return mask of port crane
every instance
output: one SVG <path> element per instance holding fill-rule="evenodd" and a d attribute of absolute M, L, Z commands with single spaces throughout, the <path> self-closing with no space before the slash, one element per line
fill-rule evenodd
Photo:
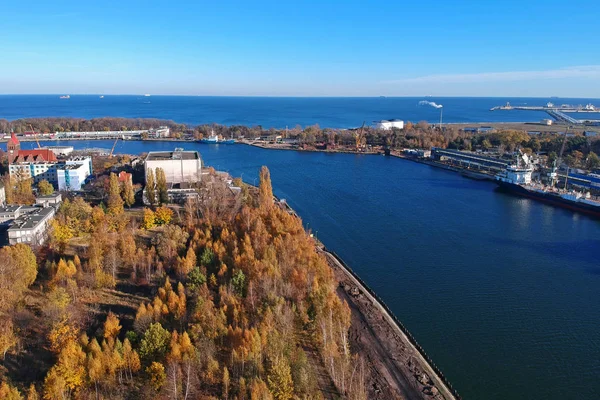
<path fill-rule="evenodd" d="M 565 130 L 561 147 L 559 154 L 557 158 L 554 162 L 553 168 L 549 175 L 551 179 L 551 186 L 556 186 L 558 182 L 558 174 L 557 172 L 562 162 L 562 159 L 566 144 L 569 128 L 568 126 Z M 565 189 L 567 183 L 565 179 Z M 567 168 L 567 177 L 568 175 L 568 166 Z"/>
<path fill-rule="evenodd" d="M 356 131 L 355 130 L 354 138 L 355 136 L 356 150 L 359 151 L 363 147 L 364 143 L 364 131 L 365 121 L 363 121 L 363 123 L 360 129 Z"/>
<path fill-rule="evenodd" d="M 114 151 L 116 147 L 117 143 L 119 139 L 119 137 L 117 136 L 110 152 L 109 157 L 110 158 L 114 157 L 113 156 Z"/>
<path fill-rule="evenodd" d="M 32 124 L 29 124 L 29 126 L 33 134 L 37 144 L 38 149 L 41 149 L 41 147 L 40 143 L 38 139 L 37 133 L 35 131 L 32 126 Z"/>

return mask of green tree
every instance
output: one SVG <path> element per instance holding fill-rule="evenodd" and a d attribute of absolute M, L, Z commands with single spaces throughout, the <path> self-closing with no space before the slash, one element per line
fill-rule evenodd
<path fill-rule="evenodd" d="M 150 167 L 147 171 L 146 182 L 146 197 L 150 206 L 154 206 L 156 203 L 155 180 L 153 171 Z"/>
<path fill-rule="evenodd" d="M 240 296 L 245 296 L 246 278 L 242 270 L 237 270 L 233 276 L 231 280 L 234 291 Z"/>
<path fill-rule="evenodd" d="M 128 178 L 124 183 L 123 187 L 123 191 L 122 196 L 125 204 L 129 209 L 135 202 L 135 195 L 132 183 Z"/>
<path fill-rule="evenodd" d="M 48 182 L 46 179 L 42 180 L 38 183 L 38 190 L 41 195 L 49 195 L 53 193 L 54 189 L 53 185 Z"/>
<path fill-rule="evenodd" d="M 586 160 L 586 167 L 588 170 L 592 170 L 597 168 L 600 167 L 600 158 L 596 153 L 592 152 L 590 152 Z"/>
<path fill-rule="evenodd" d="M 158 200 L 160 204 L 168 204 L 168 198 L 167 185 L 165 173 L 162 168 L 156 168 L 156 185 L 158 193 Z"/>
<path fill-rule="evenodd" d="M 157 322 L 158 323 L 152 323 L 146 331 L 145 331 L 143 339 L 141 340 L 139 353 L 142 359 L 147 363 L 163 359 L 168 350 L 171 336 L 167 330 L 163 328 L 161 324 Z"/>
<path fill-rule="evenodd" d="M 115 215 L 122 214 L 124 210 L 123 207 L 123 200 L 120 194 L 120 187 L 117 175 L 111 172 L 110 177 L 109 185 L 108 208 L 108 213 Z"/>

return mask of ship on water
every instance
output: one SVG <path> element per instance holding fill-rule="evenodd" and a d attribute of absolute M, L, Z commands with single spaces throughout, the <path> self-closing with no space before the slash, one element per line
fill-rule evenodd
<path fill-rule="evenodd" d="M 206 138 L 202 138 L 199 143 L 212 144 L 220 144 L 218 143 L 227 144 L 234 144 L 236 143 L 235 139 L 231 138 L 232 139 L 223 139 L 221 138 L 212 131 L 210 136 Z"/>
<path fill-rule="evenodd" d="M 532 180 L 532 174 L 534 169 L 527 155 L 519 151 L 516 162 L 506 167 L 506 169 L 495 176 L 495 180 L 501 188 L 511 193 L 541 201 L 551 205 L 557 206 L 600 218 L 600 198 L 591 195 L 590 192 L 582 192 L 574 190 L 568 190 L 565 183 L 565 188 L 558 188 L 557 183 L 557 162 L 554 163 L 554 167 L 549 175 L 551 185 L 546 185 Z"/>
<path fill-rule="evenodd" d="M 60 99 L 70 99 L 70 95 L 62 95 L 64 96 L 60 96 Z"/>

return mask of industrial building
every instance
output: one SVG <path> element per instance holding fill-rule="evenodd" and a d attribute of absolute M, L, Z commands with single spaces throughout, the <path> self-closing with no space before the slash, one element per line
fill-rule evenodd
<path fill-rule="evenodd" d="M 47 150 L 51 150 L 56 156 L 67 156 L 73 152 L 75 147 L 71 146 L 46 146 L 41 149 Z"/>
<path fill-rule="evenodd" d="M 196 151 L 185 151 L 182 149 L 176 149 L 171 152 L 149 152 L 145 161 L 145 177 L 147 177 L 149 168 L 154 172 L 158 168 L 162 168 L 165 173 L 167 184 L 171 187 L 178 185 L 199 182 L 201 179 L 201 172 L 202 164 L 200 154 Z"/>
<path fill-rule="evenodd" d="M 390 130 L 394 128 L 401 129 L 405 128 L 404 127 L 404 122 L 403 120 L 393 119 L 389 119 L 391 120 L 386 120 L 376 121 L 373 128 L 377 129 L 386 130 Z"/>
<path fill-rule="evenodd" d="M 477 153 L 458 151 L 460 150 L 444 149 L 434 147 L 431 151 L 431 158 L 435 160 L 457 165 L 461 167 L 473 168 L 491 171 L 504 171 L 509 163 L 506 161 L 500 159 L 484 156 Z"/>

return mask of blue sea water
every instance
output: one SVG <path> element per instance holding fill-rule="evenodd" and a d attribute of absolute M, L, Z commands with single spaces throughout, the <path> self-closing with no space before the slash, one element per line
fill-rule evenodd
<path fill-rule="evenodd" d="M 246 182 L 256 183 L 260 166 L 267 165 L 271 171 L 275 194 L 288 200 L 319 239 L 336 252 L 378 293 L 407 327 L 465 399 L 600 399 L 600 221 L 530 200 L 498 192 L 494 183 L 469 180 L 451 172 L 395 158 L 375 156 L 267 150 L 243 145 L 208 145 L 185 143 L 186 149 L 199 149 L 206 164 L 242 177 Z M 117 143 L 117 152 L 136 154 L 153 150 L 170 150 L 174 143 L 130 141 Z M 111 148 L 113 141 L 50 142 L 79 148 L 94 147 Z"/>
<path fill-rule="evenodd" d="M 160 96 L 106 95 L 103 99 L 96 95 L 72 95 L 70 99 L 60 99 L 58 95 L 0 95 L 0 118 L 11 120 L 29 117 L 50 117 L 55 116 L 89 118 L 101 117 L 160 118 L 193 125 L 213 123 L 228 125 L 243 125 L 282 128 L 318 124 L 322 127 L 337 128 L 350 128 L 360 126 L 364 121 L 368 125 L 376 120 L 395 118 L 415 122 L 423 120 L 437 123 L 440 119 L 440 109 L 418 104 L 422 99 L 443 105 L 443 121 L 457 123 L 500 122 L 536 122 L 547 117 L 546 113 L 534 111 L 488 111 L 493 107 L 509 102 L 513 105 L 543 106 L 549 101 L 558 104 L 584 105 L 590 103 L 600 106 L 600 99 L 514 98 L 436 98 L 432 97 L 424 98 L 397 97 L 349 98 L 251 97 Z M 585 114 L 585 118 L 600 119 L 600 113 Z"/>

